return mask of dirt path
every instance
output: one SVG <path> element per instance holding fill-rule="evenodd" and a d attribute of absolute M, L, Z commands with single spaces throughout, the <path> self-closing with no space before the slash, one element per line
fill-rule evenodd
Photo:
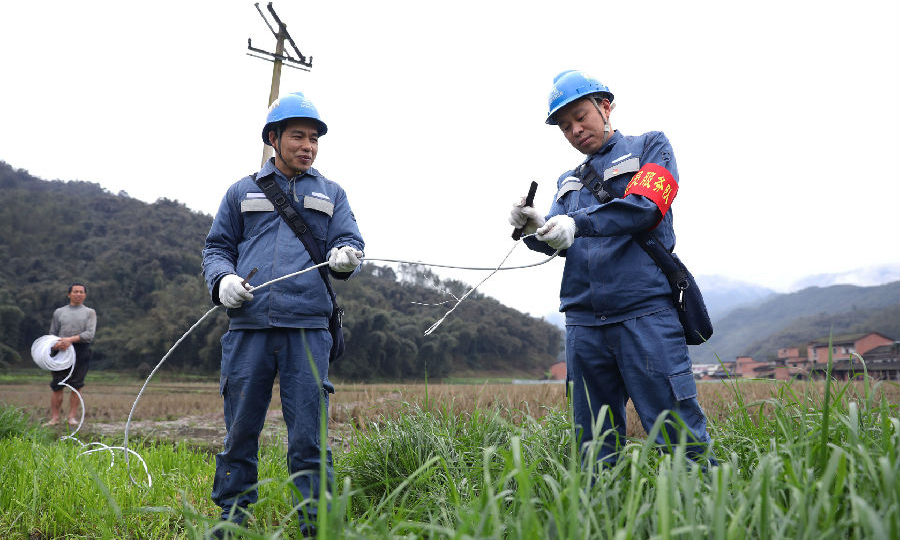
<path fill-rule="evenodd" d="M 183 441 L 211 452 L 219 452 L 223 448 L 225 431 L 221 397 L 218 392 L 218 383 L 174 382 L 161 382 L 150 388 L 144 396 L 129 427 L 129 445 L 142 441 L 178 442 Z M 386 388 L 364 386 L 346 388 L 331 398 L 329 410 L 329 442 L 334 451 L 348 448 L 354 425 L 398 408 L 407 398 L 391 384 Z M 98 382 L 90 386 L 85 396 L 88 413 L 84 424 L 75 437 L 86 443 L 103 438 L 109 444 L 121 443 L 124 439 L 125 423 L 140 386 Z M 36 422 L 45 422 L 47 417 L 48 390 L 38 383 L 0 384 L 0 404 L 21 408 Z M 280 406 L 280 389 L 276 384 L 261 439 L 262 444 L 276 443 L 286 447 L 286 431 Z M 55 432 L 61 436 L 70 433 L 69 427 L 63 423 L 55 427 Z M 66 410 L 69 402 L 67 397 L 64 404 Z"/>
<path fill-rule="evenodd" d="M 219 452 L 223 448 L 225 435 L 224 412 L 195 415 L 169 421 L 132 421 L 129 427 L 129 444 L 140 441 L 151 441 L 184 442 L 211 452 Z M 287 432 L 281 409 L 271 409 L 267 412 L 266 421 L 260 439 L 260 444 L 278 444 L 287 447 Z M 86 422 L 77 435 L 83 441 L 102 437 L 124 440 L 125 422 Z M 329 426 L 329 443 L 333 449 L 344 448 L 349 444 L 349 436 L 352 430 L 350 425 L 331 422 Z M 65 428 L 60 427 L 63 434 Z"/>

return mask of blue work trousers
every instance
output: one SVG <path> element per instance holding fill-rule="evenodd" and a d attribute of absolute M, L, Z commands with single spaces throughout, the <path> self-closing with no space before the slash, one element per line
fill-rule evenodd
<path fill-rule="evenodd" d="M 688 457 L 702 463 L 716 463 L 711 453 L 704 455 L 710 445 L 705 416 L 697 400 L 697 391 L 682 327 L 674 309 L 667 310 L 605 326 L 567 326 L 566 348 L 568 377 L 572 384 L 572 395 L 576 433 L 583 447 L 611 429 L 598 449 L 597 459 L 608 464 L 614 463 L 625 441 L 626 429 L 626 402 L 631 399 L 644 428 L 648 433 L 660 414 L 671 410 L 687 427 Z M 658 445 L 678 444 L 681 423 L 666 412 L 668 421 L 655 439 Z M 597 420 L 603 405 L 609 406 L 601 425 Z"/>
<path fill-rule="evenodd" d="M 331 452 L 326 441 L 320 441 L 320 419 L 323 406 L 327 422 L 328 395 L 335 390 L 327 379 L 331 334 L 325 329 L 272 328 L 257 330 L 230 330 L 222 338 L 222 360 L 220 390 L 224 400 L 224 413 L 227 432 L 224 442 L 224 451 L 216 455 L 216 471 L 212 493 L 212 500 L 222 508 L 222 517 L 227 519 L 234 506 L 245 508 L 258 500 L 257 475 L 259 440 L 272 394 L 275 375 L 279 375 L 282 410 L 288 433 L 287 466 L 290 474 L 295 475 L 293 481 L 303 498 L 313 502 L 301 509 L 301 516 L 305 511 L 312 519 L 316 514 L 320 485 L 321 443 L 326 446 L 327 488 L 331 486 L 333 475 Z M 318 376 L 312 371 L 311 362 L 315 363 Z"/>

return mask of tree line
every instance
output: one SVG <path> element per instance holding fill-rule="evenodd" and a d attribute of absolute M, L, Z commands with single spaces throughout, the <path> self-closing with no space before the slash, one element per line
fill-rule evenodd
<path fill-rule="evenodd" d="M 32 340 L 47 333 L 53 309 L 65 304 L 67 287 L 75 280 L 87 284 L 87 305 L 98 311 L 98 331 L 93 349 L 98 368 L 129 369 L 155 365 L 178 338 L 212 306 L 200 270 L 201 250 L 213 217 L 191 210 L 177 201 L 162 199 L 150 204 L 129 197 L 126 193 L 113 194 L 92 182 L 43 181 L 0 161 L 0 189 L 5 203 L 0 207 L 0 354 L 0 366 L 28 365 Z M 334 282 L 340 302 L 346 311 L 344 322 L 347 352 L 332 368 L 333 373 L 349 379 L 387 379 L 439 377 L 462 371 L 512 370 L 541 374 L 558 357 L 563 337 L 558 327 L 504 306 L 490 297 L 473 293 L 434 334 L 425 337 L 423 332 L 453 304 L 434 305 L 465 293 L 469 286 L 457 281 L 440 279 L 427 269 L 410 265 L 393 268 L 364 263 L 360 274 L 347 282 Z M 218 370 L 220 361 L 219 339 L 228 327 L 225 312 L 219 309 L 176 349 L 166 363 L 173 369 L 202 372 Z"/>

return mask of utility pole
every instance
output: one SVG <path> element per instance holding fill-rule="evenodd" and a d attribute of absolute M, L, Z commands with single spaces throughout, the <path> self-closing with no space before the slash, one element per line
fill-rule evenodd
<path fill-rule="evenodd" d="M 268 103 L 269 107 L 279 96 L 280 82 L 282 65 L 310 72 L 312 65 L 312 57 L 306 58 L 299 50 L 287 30 L 286 24 L 279 19 L 270 1 L 267 8 L 278 27 L 277 32 L 266 18 L 258 3 L 253 4 L 276 39 L 276 48 L 274 53 L 253 47 L 250 37 L 248 40 L 248 49 L 253 52 L 246 54 L 273 62 L 273 72 Z M 264 143 L 261 168 L 272 154 L 272 148 Z M 292 57 L 290 53 L 285 53 L 285 41 L 286 39 L 296 54 L 297 58 Z"/>

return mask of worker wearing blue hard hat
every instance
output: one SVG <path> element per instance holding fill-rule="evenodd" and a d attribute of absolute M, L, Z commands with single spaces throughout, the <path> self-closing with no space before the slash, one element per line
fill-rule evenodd
<path fill-rule="evenodd" d="M 699 405 L 685 336 L 667 276 L 633 236 L 648 233 L 670 253 L 676 245 L 671 207 L 680 180 L 671 144 L 662 131 L 627 137 L 611 126 L 614 94 L 600 80 L 582 71 L 568 70 L 555 76 L 549 97 L 546 123 L 557 126 L 570 145 L 586 157 L 580 165 L 559 177 L 549 211 L 545 214 L 519 200 L 512 206 L 509 223 L 524 230 L 528 248 L 549 254 L 559 250 L 566 260 L 560 291 L 560 310 L 566 317 L 567 377 L 570 381 L 577 434 L 586 449 L 595 440 L 599 462 L 614 463 L 625 441 L 625 405 L 630 398 L 647 433 L 661 415 L 667 419 L 656 440 L 661 445 L 678 442 L 682 426 L 687 429 L 688 455 L 700 463 L 714 463 L 704 412 Z"/>
<path fill-rule="evenodd" d="M 221 388 L 227 433 L 223 451 L 217 455 L 212 498 L 221 508 L 221 519 L 241 523 L 258 497 L 257 480 L 258 443 L 276 375 L 280 378 L 281 405 L 288 433 L 287 466 L 302 501 L 297 501 L 302 536 L 314 536 L 321 488 L 329 489 L 333 478 L 331 453 L 326 440 L 320 440 L 320 422 L 327 418 L 328 399 L 334 388 L 328 377 L 329 362 L 338 343 L 332 322 L 341 316 L 327 275 L 348 280 L 362 262 L 364 243 L 344 189 L 312 167 L 318 152 L 319 140 L 328 130 L 313 103 L 300 92 L 283 96 L 270 106 L 262 132 L 263 141 L 276 151 L 257 173 L 245 177 L 228 188 L 206 239 L 202 267 L 213 303 L 225 305 L 230 320 L 228 332 L 222 338 Z M 299 273 L 318 264 L 317 258 L 327 258 L 328 270 Z M 299 274 L 251 292 L 247 289 L 291 274 Z M 328 486 L 320 486 L 322 455 Z"/>
<path fill-rule="evenodd" d="M 570 103 L 584 97 L 596 99 L 598 98 L 605 99 L 612 103 L 614 96 L 607 86 L 596 79 L 580 71 L 574 70 L 568 70 L 562 72 L 554 78 L 554 84 L 548 102 L 549 110 L 546 123 L 552 125 L 557 125 L 558 121 L 554 119 L 554 114 Z"/>
<path fill-rule="evenodd" d="M 285 120 L 298 119 L 307 119 L 313 122 L 317 127 L 317 136 L 324 136 L 327 132 L 327 125 L 322 121 L 316 108 L 310 100 L 302 92 L 295 92 L 277 99 L 270 107 L 262 133 L 263 143 L 271 146 L 273 142 L 268 135 L 274 130 L 275 135 L 274 140 L 278 140 L 282 134 Z"/>

